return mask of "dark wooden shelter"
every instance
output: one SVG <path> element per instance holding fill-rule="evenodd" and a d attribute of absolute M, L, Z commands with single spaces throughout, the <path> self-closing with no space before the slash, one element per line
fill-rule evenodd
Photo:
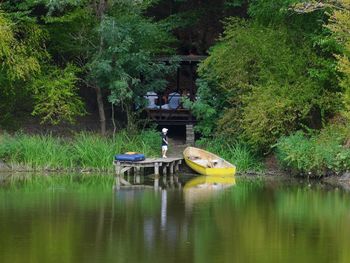
<path fill-rule="evenodd" d="M 198 63 L 205 59 L 207 56 L 190 55 L 185 56 L 179 56 L 180 60 L 180 66 L 177 70 L 176 75 L 176 80 L 171 89 L 172 92 L 176 92 L 182 94 L 187 90 L 187 97 L 192 101 L 196 101 L 196 91 L 197 91 L 195 83 L 196 79 L 196 70 Z M 195 119 L 192 115 L 189 109 L 187 109 L 181 106 L 175 109 L 163 109 L 161 104 L 158 109 L 147 109 L 148 118 L 157 123 L 161 125 L 184 125 L 194 123 Z M 172 59 L 169 57 L 158 58 L 159 61 L 168 62 Z M 159 101 L 161 101 L 161 97 L 160 95 Z M 188 81 L 181 81 L 185 79 Z"/>
<path fill-rule="evenodd" d="M 156 95 L 158 103 L 156 108 L 147 108 L 146 110 L 148 119 L 156 123 L 160 126 L 186 126 L 186 141 L 191 144 L 194 139 L 193 126 L 196 121 L 190 110 L 185 108 L 182 104 L 175 108 L 170 108 L 172 109 L 162 107 L 162 95 L 158 94 Z M 190 55 L 179 56 L 180 64 L 174 77 L 166 91 L 168 93 L 173 92 L 181 95 L 186 94 L 186 97 L 192 101 L 197 100 L 196 91 L 197 93 L 196 80 L 197 76 L 196 71 L 199 62 L 200 62 L 206 58 L 206 56 Z M 166 62 L 170 62 L 172 58 L 168 57 L 163 57 L 156 59 L 159 61 Z"/>

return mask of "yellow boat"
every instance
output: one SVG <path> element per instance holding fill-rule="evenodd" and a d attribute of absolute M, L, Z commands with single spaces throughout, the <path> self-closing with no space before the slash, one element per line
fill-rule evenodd
<path fill-rule="evenodd" d="M 187 147 L 183 153 L 186 164 L 195 171 L 200 174 L 208 176 L 234 176 L 236 171 L 236 167 L 222 158 L 216 155 L 201 149 L 193 147 Z"/>

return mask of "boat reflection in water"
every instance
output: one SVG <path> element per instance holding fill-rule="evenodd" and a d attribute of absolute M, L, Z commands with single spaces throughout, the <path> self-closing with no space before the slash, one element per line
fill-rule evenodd
<path fill-rule="evenodd" d="M 212 198 L 223 190 L 231 187 L 236 184 L 234 176 L 225 176 L 221 177 L 215 176 L 200 176 L 194 178 L 186 183 L 184 187 L 184 197 L 186 206 L 186 210 L 192 209 L 193 205 L 199 202 L 205 202 Z"/>
<path fill-rule="evenodd" d="M 206 201 L 224 189 L 234 186 L 236 184 L 234 176 L 197 176 L 186 181 L 183 177 L 177 175 L 163 176 L 155 175 L 146 177 L 138 175 L 125 177 L 122 175 L 115 177 L 115 189 L 118 191 L 124 191 L 131 192 L 139 190 L 153 190 L 157 192 L 171 191 L 173 193 L 177 192 L 182 195 L 183 195 L 186 203 L 191 203 L 203 200 Z"/>

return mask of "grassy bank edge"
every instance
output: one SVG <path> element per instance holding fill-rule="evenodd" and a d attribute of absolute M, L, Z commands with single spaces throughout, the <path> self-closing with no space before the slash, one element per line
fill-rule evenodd
<path fill-rule="evenodd" d="M 147 130 L 134 135 L 130 135 L 125 131 L 119 132 L 114 138 L 110 137 L 102 137 L 96 134 L 88 133 L 81 133 L 77 134 L 72 138 L 55 137 L 51 135 L 29 135 L 18 133 L 14 135 L 4 134 L 0 136 L 0 159 L 4 163 L 0 164 L 0 171 L 2 165 L 3 170 L 22 171 L 69 171 L 90 172 L 95 171 L 100 172 L 109 171 L 113 171 L 113 155 L 129 151 L 136 152 L 141 152 L 150 157 L 154 157 L 158 155 L 159 145 L 159 134 L 154 131 Z"/>
<path fill-rule="evenodd" d="M 77 172 L 81 173 L 102 172 L 114 172 L 113 159 L 115 154 L 131 151 L 144 153 L 148 157 L 156 157 L 159 155 L 160 139 L 160 134 L 152 130 L 146 130 L 130 136 L 125 130 L 117 133 L 115 137 L 101 137 L 100 135 L 91 133 L 79 133 L 71 138 L 66 138 L 49 135 L 30 135 L 19 133 L 12 135 L 6 134 L 0 135 L 0 171 L 30 172 L 34 171 L 43 172 Z M 237 166 L 239 173 L 258 173 L 264 171 L 263 164 L 250 150 L 246 145 L 237 143 L 233 144 L 228 144 L 217 139 L 211 140 L 200 140 L 197 145 L 202 148 L 217 154 Z"/>

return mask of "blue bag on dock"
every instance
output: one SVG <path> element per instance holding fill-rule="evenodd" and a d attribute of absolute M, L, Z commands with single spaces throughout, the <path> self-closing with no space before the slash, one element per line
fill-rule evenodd
<path fill-rule="evenodd" d="M 143 154 L 118 154 L 120 155 L 115 155 L 115 160 L 119 161 L 130 162 L 142 161 L 145 160 L 145 155 Z"/>

